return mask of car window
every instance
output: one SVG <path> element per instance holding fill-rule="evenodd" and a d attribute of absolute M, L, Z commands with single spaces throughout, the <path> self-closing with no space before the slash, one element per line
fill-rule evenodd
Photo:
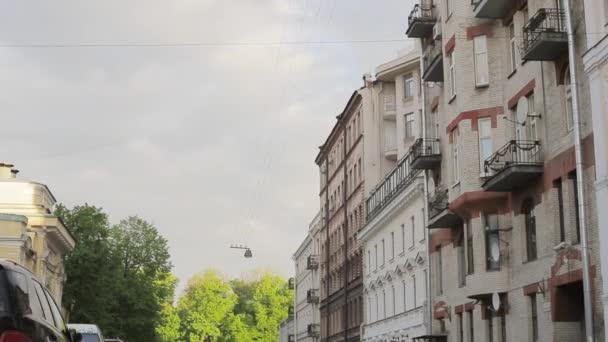
<path fill-rule="evenodd" d="M 32 282 L 35 290 L 42 304 L 42 308 L 47 322 L 54 326 L 56 325 L 52 315 L 50 306 L 48 302 L 44 293 L 44 291 L 41 284 L 34 280 Z"/>
<path fill-rule="evenodd" d="M 96 334 L 92 334 L 88 333 L 86 334 L 82 334 L 82 338 L 81 342 L 101 342 L 98 335 Z"/>
<path fill-rule="evenodd" d="M 32 296 L 33 292 L 29 291 L 27 279 L 24 274 L 12 271 L 7 271 L 7 276 L 9 277 L 13 294 L 15 305 L 15 312 L 21 315 L 27 315 L 31 314 L 39 318 L 43 318 L 42 308 L 40 306 L 40 302 L 33 299 L 37 299 L 34 293 L 33 298 Z"/>
<path fill-rule="evenodd" d="M 7 282 L 6 281 L 6 276 L 4 272 L 5 271 L 0 270 L 0 312 L 8 312 L 9 310 L 10 297 L 8 293 L 8 290 L 6 286 Z"/>
<path fill-rule="evenodd" d="M 44 291 L 50 305 L 50 307 L 56 323 L 56 327 L 62 331 L 65 331 L 65 324 L 62 315 L 53 298 L 50 294 L 45 288 Z"/>

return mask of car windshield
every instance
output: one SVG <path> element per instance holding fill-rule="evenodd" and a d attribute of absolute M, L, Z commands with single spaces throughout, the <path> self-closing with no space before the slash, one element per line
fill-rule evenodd
<path fill-rule="evenodd" d="M 98 335 L 97 334 L 93 334 L 87 333 L 86 334 L 82 334 L 82 338 L 81 342 L 101 342 Z"/>

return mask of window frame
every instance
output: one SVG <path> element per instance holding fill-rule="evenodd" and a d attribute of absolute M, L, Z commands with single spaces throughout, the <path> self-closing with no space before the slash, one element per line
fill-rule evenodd
<path fill-rule="evenodd" d="M 489 77 L 489 57 L 488 52 L 487 39 L 486 35 L 478 35 L 473 38 L 474 69 L 475 73 L 475 87 L 488 87 L 490 82 Z M 483 75 L 485 71 L 485 81 L 481 78 Z"/>
<path fill-rule="evenodd" d="M 466 235 L 465 239 L 467 252 L 466 253 L 467 264 L 466 275 L 474 274 L 475 270 L 474 255 L 474 251 L 473 247 L 474 243 L 474 235 L 472 229 L 472 225 L 469 219 L 465 225 Z"/>
<path fill-rule="evenodd" d="M 415 92 L 415 85 L 414 78 L 412 74 L 413 73 L 410 73 L 403 76 L 403 80 L 404 90 L 403 95 L 405 100 L 408 100 L 412 98 L 416 95 Z"/>
<path fill-rule="evenodd" d="M 449 83 L 450 97 L 450 101 L 454 98 L 455 98 L 457 94 L 456 83 L 455 62 L 455 60 L 454 51 L 451 51 L 448 56 L 449 74 Z"/>
<path fill-rule="evenodd" d="M 459 152 L 459 129 L 457 126 L 452 132 L 452 171 L 453 183 L 456 184 L 460 181 L 460 165 L 459 161 L 460 157 Z"/>
<path fill-rule="evenodd" d="M 489 172 L 485 172 L 485 161 L 492 155 L 494 148 L 492 130 L 492 120 L 490 117 L 478 118 L 478 148 L 480 163 L 480 176 L 487 176 Z M 489 141 L 489 151 L 484 151 L 484 142 L 486 142 Z M 485 125 L 487 125 L 488 132 L 484 132 Z M 484 152 L 488 153 L 487 157 Z"/>
<path fill-rule="evenodd" d="M 482 217 L 482 221 L 484 230 L 485 246 L 486 254 L 486 271 L 500 271 L 501 269 L 502 255 L 500 251 L 500 242 L 499 219 L 497 213 L 488 212 L 484 212 Z M 495 261 L 491 259 L 491 249 L 494 242 L 498 245 L 499 253 L 499 259 Z"/>
<path fill-rule="evenodd" d="M 509 45 L 509 58 L 510 74 L 514 74 L 517 70 L 517 57 L 516 53 L 517 49 L 517 40 L 515 32 L 515 26 L 513 20 L 509 25 L 508 29 Z"/>
<path fill-rule="evenodd" d="M 413 112 L 409 113 L 404 114 L 404 126 L 405 124 L 404 131 L 404 136 L 406 139 L 415 137 L 414 127 L 415 123 L 415 117 Z"/>
<path fill-rule="evenodd" d="M 538 309 L 537 298 L 536 293 L 531 293 L 533 294 L 528 295 L 529 299 L 530 311 L 530 322 L 531 326 L 530 337 L 532 342 L 539 342 L 539 336 L 538 313 Z"/>

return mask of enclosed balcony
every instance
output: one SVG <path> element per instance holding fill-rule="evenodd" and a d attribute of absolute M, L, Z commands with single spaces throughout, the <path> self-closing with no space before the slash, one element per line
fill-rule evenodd
<path fill-rule="evenodd" d="M 443 63 L 443 52 L 441 42 L 434 42 L 433 44 L 428 46 L 423 56 L 423 72 L 422 79 L 427 82 L 444 82 Z"/>
<path fill-rule="evenodd" d="M 368 222 L 376 216 L 413 181 L 420 172 L 420 170 L 414 169 L 410 166 L 411 153 L 408 153 L 400 160 L 395 168 L 389 172 L 379 185 L 374 189 L 366 200 L 366 214 Z"/>
<path fill-rule="evenodd" d="M 539 177 L 543 174 L 544 169 L 541 146 L 539 141 L 519 140 L 512 140 L 497 151 L 484 162 L 484 168 L 486 173 L 491 175 L 483 185 L 484 190 L 488 191 L 505 192 L 509 192 L 517 190 L 527 185 L 533 180 Z"/>
<path fill-rule="evenodd" d="M 307 269 L 310 270 L 314 270 L 318 269 L 319 263 L 319 256 L 317 255 L 309 255 L 307 259 Z"/>
<path fill-rule="evenodd" d="M 528 22 L 523 29 L 523 38 L 521 52 L 522 60 L 541 61 L 553 61 L 565 54 L 568 50 L 568 43 L 564 11 L 559 9 L 549 9 L 543 8 L 538 11 Z"/>
<path fill-rule="evenodd" d="M 318 338 L 320 335 L 321 331 L 320 324 L 309 324 L 307 328 L 308 337 Z"/>
<path fill-rule="evenodd" d="M 406 33 L 409 38 L 421 38 L 429 36 L 432 34 L 436 19 L 433 13 L 433 0 L 422 0 L 420 3 L 415 5 L 408 17 L 408 28 Z"/>
<path fill-rule="evenodd" d="M 295 289 L 295 279 L 293 278 L 289 278 L 288 283 L 288 288 L 291 290 Z"/>
<path fill-rule="evenodd" d="M 448 190 L 440 187 L 434 191 L 429 200 L 428 207 L 428 211 L 429 219 L 427 228 L 433 229 L 436 228 L 447 228 L 463 223 L 462 219 L 457 215 L 449 210 L 449 201 Z"/>
<path fill-rule="evenodd" d="M 476 18 L 481 18 L 498 19 L 502 18 L 507 14 L 509 10 L 512 5 L 512 0 L 471 0 L 471 4 L 473 7 L 474 14 Z"/>
<path fill-rule="evenodd" d="M 318 304 L 319 302 L 319 290 L 317 289 L 309 289 L 307 292 L 307 303 Z"/>
<path fill-rule="evenodd" d="M 425 170 L 434 169 L 440 165 L 441 161 L 441 157 L 439 139 L 423 139 L 421 138 L 416 140 L 415 144 L 411 147 L 412 159 L 411 163 L 411 167 L 415 169 L 421 169 Z"/>

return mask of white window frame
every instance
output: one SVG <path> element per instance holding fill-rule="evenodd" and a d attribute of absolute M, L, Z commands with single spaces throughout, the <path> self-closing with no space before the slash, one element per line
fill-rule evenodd
<path fill-rule="evenodd" d="M 486 159 L 490 157 L 493 152 L 493 143 L 491 122 L 491 118 L 487 117 L 478 119 L 478 147 L 480 163 L 480 176 L 482 177 L 487 176 L 487 173 L 485 172 L 484 163 Z M 485 155 L 483 150 L 484 142 L 489 142 L 489 150 L 487 156 Z M 483 128 L 487 127 L 487 131 Z"/>
<path fill-rule="evenodd" d="M 453 183 L 456 184 L 460 181 L 460 174 L 459 151 L 459 129 L 455 128 L 452 132 L 453 137 L 452 144 L 452 171 Z"/>
<path fill-rule="evenodd" d="M 517 41 L 515 33 L 515 29 L 514 22 L 511 22 L 508 29 L 509 39 L 509 45 L 510 73 L 514 73 L 517 69 L 517 54 L 516 56 L 517 48 Z"/>
<path fill-rule="evenodd" d="M 487 37 L 484 35 L 481 35 L 474 37 L 473 42 L 474 53 L 475 79 L 475 83 L 476 87 L 484 87 L 489 85 L 489 65 L 488 58 Z"/>
<path fill-rule="evenodd" d="M 455 61 L 454 50 L 449 55 L 449 83 L 450 99 L 452 99 L 457 95 L 456 86 L 455 63 Z"/>
<path fill-rule="evenodd" d="M 415 117 L 413 111 L 412 113 L 408 113 L 404 115 L 404 120 L 405 124 L 404 133 L 405 138 L 411 138 L 415 136 L 414 128 L 415 122 Z"/>
<path fill-rule="evenodd" d="M 408 74 L 404 76 L 404 99 L 409 99 L 414 97 L 415 95 L 415 88 L 414 79 L 412 75 L 413 74 Z"/>

